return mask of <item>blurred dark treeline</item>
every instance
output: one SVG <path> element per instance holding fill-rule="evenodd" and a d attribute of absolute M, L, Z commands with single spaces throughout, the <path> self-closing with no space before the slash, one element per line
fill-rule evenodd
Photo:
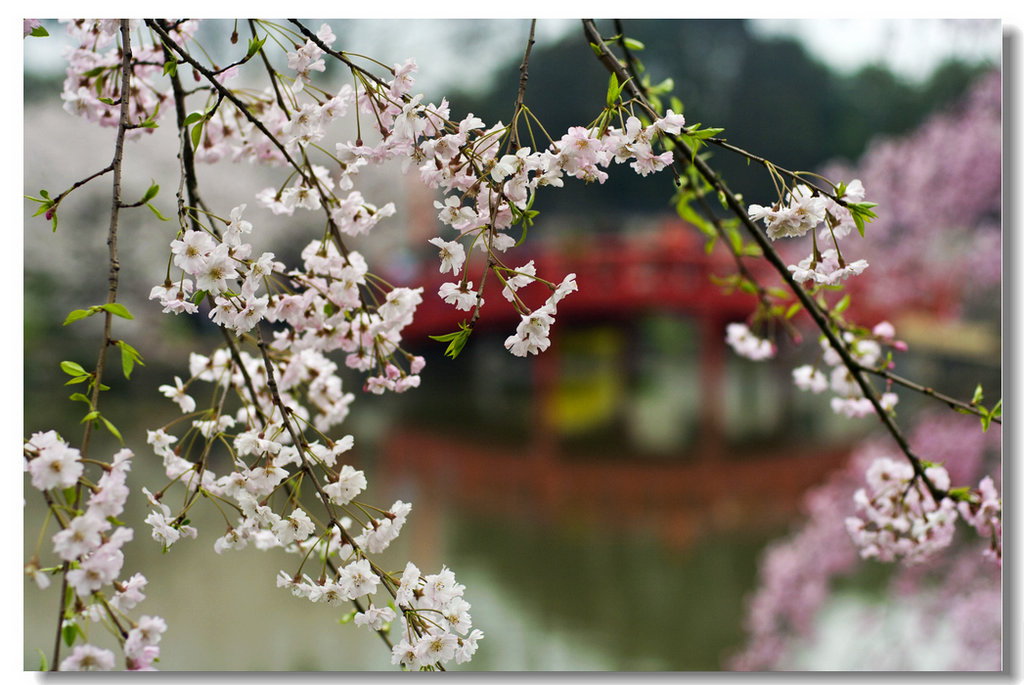
<path fill-rule="evenodd" d="M 856 161 L 874 136 L 904 134 L 919 125 L 929 113 L 958 96 L 972 80 L 991 66 L 953 61 L 944 62 L 924 83 L 909 83 L 882 66 L 868 66 L 851 75 L 839 74 L 812 58 L 797 40 L 758 37 L 744 20 L 657 20 L 623 20 L 623 35 L 641 41 L 646 48 L 637 54 L 654 85 L 669 77 L 674 81 L 673 93 L 683 104 L 687 123 L 724 128 L 723 138 L 786 168 L 813 171 L 836 157 Z M 609 75 L 588 47 L 581 30 L 570 33 L 555 46 L 534 48 L 530 57 L 525 104 L 537 114 L 549 134 L 557 140 L 568 127 L 593 121 L 603 106 Z M 545 213 L 587 212 L 605 217 L 604 226 L 612 230 L 624 213 L 667 209 L 673 178 L 666 171 L 660 179 L 644 178 L 621 168 L 596 193 L 579 182 L 568 182 L 563 190 L 539 195 L 537 207 Z M 521 54 L 496 75 L 488 91 L 457 93 L 452 97 L 454 115 L 472 112 L 490 123 L 510 120 L 519 81 Z M 770 202 L 773 185 L 765 172 L 734 155 L 716 151 L 711 162 L 735 191 L 746 195 L 751 202 Z M 598 21 L 603 37 L 618 34 L 613 21 Z"/>

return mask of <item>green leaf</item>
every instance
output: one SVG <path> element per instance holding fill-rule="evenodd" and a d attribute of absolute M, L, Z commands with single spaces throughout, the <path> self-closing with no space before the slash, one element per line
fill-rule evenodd
<path fill-rule="evenodd" d="M 250 38 L 246 55 L 246 59 L 249 59 L 257 53 L 263 46 L 268 37 L 266 35 L 261 39 Z"/>
<path fill-rule="evenodd" d="M 82 393 L 76 392 L 69 396 L 69 399 L 76 401 L 80 401 L 84 402 L 91 407 L 91 399 Z"/>
<path fill-rule="evenodd" d="M 117 344 L 121 349 L 122 368 L 126 379 L 130 379 L 130 375 L 135 363 L 145 365 L 142 361 L 141 356 L 133 347 L 123 340 L 119 340 Z"/>
<path fill-rule="evenodd" d="M 804 307 L 800 302 L 794 302 L 787 310 L 785 314 L 786 320 L 790 319 Z"/>
<path fill-rule="evenodd" d="M 124 442 L 120 433 L 116 427 L 106 418 L 101 416 L 100 418 L 106 427 L 119 441 L 123 446 Z"/>
<path fill-rule="evenodd" d="M 188 126 L 199 121 L 205 117 L 205 113 L 201 112 L 193 112 L 186 117 L 183 123 L 186 126 Z"/>
<path fill-rule="evenodd" d="M 459 324 L 460 330 L 452 333 L 436 336 L 427 336 L 440 342 L 450 342 L 445 352 L 445 356 L 454 359 L 459 355 L 467 342 L 473 329 L 463 321 Z"/>
<path fill-rule="evenodd" d="M 33 217 L 45 213 L 53 206 L 53 202 L 48 200 L 42 200 L 32 197 L 28 197 L 28 199 L 39 202 L 42 204 L 33 215 Z"/>
<path fill-rule="evenodd" d="M 113 106 L 115 102 L 112 98 L 106 97 L 101 97 L 97 99 L 102 103 Z"/>
<path fill-rule="evenodd" d="M 589 44 L 591 48 L 598 57 L 601 57 L 603 53 L 602 52 L 600 47 L 596 44 L 592 42 L 589 43 Z"/>
<path fill-rule="evenodd" d="M 190 134 L 193 150 L 197 150 L 202 135 L 204 120 L 203 120 L 193 126 Z"/>
<path fill-rule="evenodd" d="M 860 235 L 864 237 L 865 224 L 875 218 L 877 218 L 877 214 L 870 210 L 877 205 L 877 203 L 865 202 L 860 203 L 847 203 L 847 207 L 851 214 Z"/>
<path fill-rule="evenodd" d="M 121 353 L 122 369 L 126 379 L 130 379 L 131 372 L 133 369 L 134 363 L 134 359 L 130 352 L 129 352 L 122 346 Z"/>
<path fill-rule="evenodd" d="M 62 636 L 65 643 L 70 648 L 74 643 L 77 637 L 81 632 L 79 625 L 73 621 L 64 622 L 62 629 Z"/>
<path fill-rule="evenodd" d="M 982 385 L 979 383 L 976 388 L 972 399 L 971 404 L 977 404 L 982 401 L 983 397 Z"/>
<path fill-rule="evenodd" d="M 65 386 L 85 382 L 91 379 L 91 375 L 85 375 L 81 376 L 73 377 L 64 384 Z"/>
<path fill-rule="evenodd" d="M 177 64 L 177 60 L 171 60 L 164 63 L 163 74 L 173 77 L 176 75 Z"/>
<path fill-rule="evenodd" d="M 74 506 L 77 500 L 77 490 L 74 486 L 70 486 L 72 487 L 65 488 L 62 493 L 66 502 L 70 506 Z"/>
<path fill-rule="evenodd" d="M 354 609 L 341 616 L 338 620 L 338 624 L 347 624 L 353 620 L 357 612 Z"/>
<path fill-rule="evenodd" d="M 78 363 L 71 361 L 62 361 L 60 364 L 60 368 L 68 375 L 78 377 L 76 376 L 89 375 Z"/>
<path fill-rule="evenodd" d="M 133 319 L 134 317 L 124 305 L 115 302 L 98 306 L 102 309 L 114 315 L 127 319 Z"/>
<path fill-rule="evenodd" d="M 147 190 L 142 199 L 139 203 L 147 203 L 157 195 L 159 191 L 159 186 L 154 180 L 151 185 Z"/>
<path fill-rule="evenodd" d="M 833 312 L 837 314 L 841 313 L 846 310 L 849 306 L 851 301 L 850 295 L 846 294 L 834 307 Z"/>
<path fill-rule="evenodd" d="M 40 655 L 40 661 L 39 672 L 45 672 L 48 670 L 47 666 L 47 662 L 45 654 L 41 649 L 37 647 L 36 650 Z M 40 26 L 36 28 L 41 28 Z"/>
<path fill-rule="evenodd" d="M 645 49 L 645 45 L 640 41 L 632 38 L 625 37 L 622 39 L 625 47 L 631 50 L 637 51 L 641 51 Z"/>
<path fill-rule="evenodd" d="M 97 312 L 92 309 L 87 310 L 77 309 L 69 313 L 63 324 L 65 326 L 75 321 L 83 319 L 93 315 Z"/>
<path fill-rule="evenodd" d="M 169 221 L 170 219 L 162 215 L 162 214 L 152 203 L 147 203 L 147 207 L 154 213 L 159 220 L 164 221 Z"/>
<path fill-rule="evenodd" d="M 47 30 L 42 26 L 37 26 L 32 29 L 29 35 L 32 37 L 45 37 L 49 36 Z M 44 667 L 40 670 L 46 670 Z M 45 662 L 45 656 L 44 658 L 44 664 Z"/>
<path fill-rule="evenodd" d="M 987 432 L 990 426 L 991 420 L 1001 414 L 1001 399 L 991 411 L 988 410 L 983 407 L 980 407 L 981 414 L 980 418 L 983 428 L 983 432 Z"/>
<path fill-rule="evenodd" d="M 674 80 L 671 78 L 666 78 L 656 85 L 649 88 L 649 92 L 657 95 L 671 92 L 674 88 Z"/>
<path fill-rule="evenodd" d="M 948 491 L 948 496 L 955 501 L 970 501 L 972 498 L 970 494 L 970 488 L 963 486 L 965 487 L 950 488 Z"/>
<path fill-rule="evenodd" d="M 80 423 L 86 423 L 87 421 L 94 420 L 101 415 L 100 414 L 99 410 L 92 410 L 85 415 L 80 421 Z"/>
<path fill-rule="evenodd" d="M 606 103 L 609 108 L 612 107 L 619 92 L 620 92 L 618 79 L 615 73 L 612 73 L 610 77 L 606 98 Z"/>

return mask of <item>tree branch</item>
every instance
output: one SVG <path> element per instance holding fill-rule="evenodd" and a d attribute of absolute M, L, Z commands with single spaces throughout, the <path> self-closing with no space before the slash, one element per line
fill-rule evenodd
<path fill-rule="evenodd" d="M 821 331 L 838 354 L 865 397 L 869 400 L 880 420 L 911 464 L 917 477 L 922 479 L 932 496 L 938 502 L 947 494 L 935 486 L 925 473 L 922 460 L 914 453 L 907 440 L 886 410 L 882 407 L 875 390 L 866 377 L 860 364 L 855 360 L 831 327 L 829 320 L 806 291 L 794 281 L 788 267 L 772 246 L 768 238 L 750 219 L 744 207 L 716 172 L 678 136 L 665 134 L 674 143 L 673 154 L 681 164 L 693 164 L 703 178 L 724 197 L 729 208 L 741 221 L 762 251 L 765 258 L 779 274 L 785 284 L 798 298 Z M 583 23 L 585 35 L 590 43 L 597 47 L 598 58 L 630 91 L 632 96 L 647 107 L 653 109 L 640 86 L 631 79 L 623 66 L 610 50 L 597 29 L 593 20 L 585 19 Z"/>

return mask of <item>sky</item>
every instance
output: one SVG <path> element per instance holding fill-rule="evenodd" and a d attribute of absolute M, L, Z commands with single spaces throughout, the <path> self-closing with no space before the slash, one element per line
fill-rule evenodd
<path fill-rule="evenodd" d="M 924 80 L 947 56 L 958 55 L 969 60 L 986 59 L 998 63 L 1002 44 L 1002 30 L 999 20 L 966 20 L 877 18 L 845 19 L 754 19 L 751 28 L 761 35 L 789 36 L 801 41 L 812 55 L 840 71 L 853 71 L 869 63 L 884 63 L 897 73 L 911 80 Z M 390 61 L 401 61 L 408 57 L 420 55 L 418 81 L 424 89 L 445 88 L 453 77 L 468 82 L 480 81 L 490 71 L 505 61 L 518 58 L 524 47 L 529 25 L 525 20 L 508 24 L 502 30 L 482 31 L 479 23 L 467 20 L 437 19 L 407 20 L 388 19 L 364 24 L 346 49 L 365 52 Z M 24 42 L 26 65 L 59 72 L 63 70 L 61 51 L 41 39 Z M 537 43 L 543 44 L 580 29 L 578 19 L 542 18 L 537 23 Z M 63 40 L 62 31 L 57 30 L 50 39 Z M 432 51 L 437 57 L 425 59 Z"/>
<path fill-rule="evenodd" d="M 753 30 L 762 35 L 788 36 L 800 40 L 809 52 L 839 72 L 850 72 L 870 63 L 884 63 L 897 73 L 912 80 L 923 80 L 947 57 L 958 56 L 968 61 L 983 60 L 999 62 L 1002 45 L 1002 28 L 999 20 L 951 19 L 926 18 L 922 19 L 821 19 L 806 20 L 784 19 L 758 19 L 753 21 Z"/>

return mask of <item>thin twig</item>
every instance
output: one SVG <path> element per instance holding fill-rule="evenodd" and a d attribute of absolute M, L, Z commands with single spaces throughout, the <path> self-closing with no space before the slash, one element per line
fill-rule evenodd
<path fill-rule="evenodd" d="M 511 133 L 513 145 L 513 152 L 520 147 L 517 119 L 523 108 L 523 103 L 528 77 L 528 64 L 532 48 L 535 41 L 535 35 L 536 19 L 532 19 L 530 26 L 530 30 L 526 48 L 522 62 L 520 66 L 520 77 L 518 90 L 512 120 L 512 129 Z"/>
<path fill-rule="evenodd" d="M 119 212 L 121 205 L 121 177 L 124 137 L 129 124 L 129 97 L 131 82 L 131 64 L 132 56 L 128 20 L 120 20 L 122 48 L 120 113 L 113 158 L 109 168 L 113 173 L 111 211 L 107 240 L 109 266 L 107 304 L 116 302 L 120 267 L 117 254 L 117 235 Z M 101 390 L 107 350 L 112 341 L 111 330 L 113 316 L 110 311 L 105 311 L 103 339 L 99 350 L 90 405 L 92 411 L 97 409 Z M 51 670 L 59 670 L 63 620 L 66 609 L 67 585 L 67 574 L 70 564 L 66 562 L 62 566 L 63 576 L 54 650 Z M 80 452 L 83 458 L 87 456 L 94 421 L 86 421 Z M 77 497 L 81 496 L 81 481 L 76 487 Z"/>

